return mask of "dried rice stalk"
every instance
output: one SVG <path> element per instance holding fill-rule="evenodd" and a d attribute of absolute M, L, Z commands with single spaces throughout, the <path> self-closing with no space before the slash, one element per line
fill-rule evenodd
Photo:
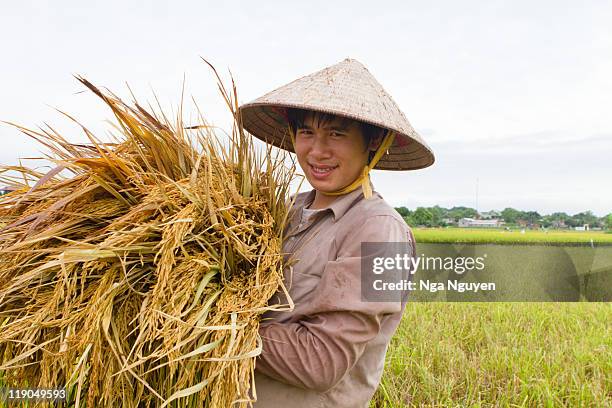
<path fill-rule="evenodd" d="M 208 406 L 213 407 L 248 406 L 248 391 L 252 384 L 255 357 L 262 351 L 257 332 L 261 314 L 267 310 L 267 301 L 282 284 L 281 236 L 288 210 L 285 203 L 294 168 L 287 168 L 270 154 L 255 155 L 251 138 L 244 134 L 238 114 L 235 85 L 230 94 L 219 80 L 219 87 L 236 121 L 229 145 L 224 147 L 206 124 L 195 128 L 195 141 L 188 137 L 179 114 L 174 126 L 165 116 L 146 110 L 139 105 L 129 106 L 111 93 L 103 92 L 83 78 L 77 78 L 108 105 L 116 117 L 118 134 L 114 143 L 102 143 L 83 126 L 92 146 L 72 145 L 52 129 L 37 131 L 19 128 L 51 150 L 57 168 L 46 174 L 21 166 L 0 168 L 0 179 L 19 189 L 0 199 L 0 246 L 0 380 L 13 387 L 66 387 L 76 406 Z M 66 170 L 74 174 L 70 177 L 61 176 Z M 9 176 L 10 171 L 19 173 L 19 177 Z"/>

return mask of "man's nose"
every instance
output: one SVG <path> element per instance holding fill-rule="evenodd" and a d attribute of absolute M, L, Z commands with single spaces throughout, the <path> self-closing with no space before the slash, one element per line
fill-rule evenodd
<path fill-rule="evenodd" d="M 330 151 L 329 146 L 325 137 L 315 137 L 311 148 L 311 154 L 317 156 L 328 156 Z"/>

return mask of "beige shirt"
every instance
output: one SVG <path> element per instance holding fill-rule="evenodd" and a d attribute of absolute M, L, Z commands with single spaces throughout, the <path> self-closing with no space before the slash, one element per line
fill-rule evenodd
<path fill-rule="evenodd" d="M 302 210 L 314 201 L 315 190 L 298 195 L 285 234 L 283 250 L 297 259 L 297 263 L 285 270 L 285 281 L 295 306 L 291 312 L 283 311 L 268 312 L 259 330 L 263 341 L 263 350 L 256 363 L 255 382 L 258 401 L 253 405 L 257 408 L 367 407 L 380 381 L 388 344 L 401 318 L 405 302 L 364 302 L 361 297 L 361 242 L 405 242 L 411 257 L 415 255 L 414 240 L 411 231 L 399 214 L 375 192 L 369 201 L 364 198 L 360 188 L 335 200 L 329 207 L 303 217 Z M 278 293 L 269 303 L 286 303 L 285 295 Z"/>

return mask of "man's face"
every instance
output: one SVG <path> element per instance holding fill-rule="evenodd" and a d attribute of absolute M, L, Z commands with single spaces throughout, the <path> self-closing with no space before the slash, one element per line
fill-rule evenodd
<path fill-rule="evenodd" d="M 365 146 L 360 125 L 353 121 L 343 121 L 340 117 L 322 124 L 313 114 L 308 114 L 304 119 L 304 124 L 296 129 L 295 142 L 295 151 L 300 165 L 313 188 L 322 193 L 331 192 L 338 190 L 350 184 L 358 178 L 367 162 L 369 151 Z"/>

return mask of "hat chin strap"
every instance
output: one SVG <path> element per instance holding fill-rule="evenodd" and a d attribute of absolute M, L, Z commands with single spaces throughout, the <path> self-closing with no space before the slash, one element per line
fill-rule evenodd
<path fill-rule="evenodd" d="M 334 196 L 343 195 L 353 191 L 361 186 L 365 198 L 368 199 L 372 197 L 372 189 L 370 183 L 369 173 L 375 166 L 392 144 L 396 134 L 392 131 L 388 131 L 370 163 L 364 167 L 361 174 L 357 179 L 347 186 L 339 190 L 331 192 L 323 192 L 324 195 Z M 295 139 L 291 128 L 289 125 L 289 131 L 295 151 Z"/>

